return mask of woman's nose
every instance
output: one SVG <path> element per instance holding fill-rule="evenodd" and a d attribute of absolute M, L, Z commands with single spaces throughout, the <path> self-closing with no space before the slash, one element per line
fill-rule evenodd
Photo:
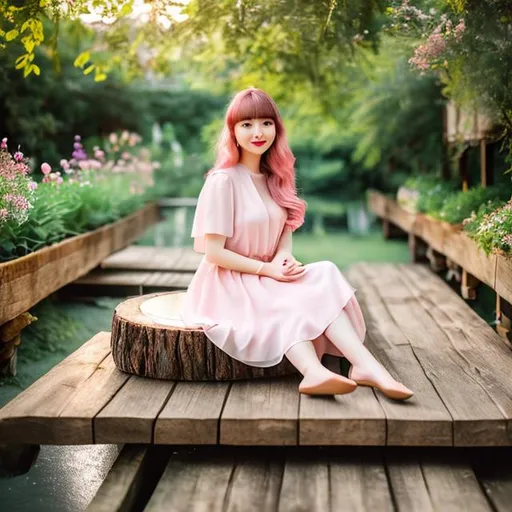
<path fill-rule="evenodd" d="M 257 136 L 261 136 L 262 134 L 262 128 L 258 123 L 254 128 L 254 135 Z"/>

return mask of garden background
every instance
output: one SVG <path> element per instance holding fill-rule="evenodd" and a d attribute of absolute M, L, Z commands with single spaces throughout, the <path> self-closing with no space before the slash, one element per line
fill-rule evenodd
<path fill-rule="evenodd" d="M 294 254 L 303 264 L 328 258 L 342 269 L 356 261 L 410 261 L 406 240 L 386 241 L 366 204 L 368 189 L 381 190 L 407 207 L 453 224 L 463 223 L 465 231 L 487 252 L 509 254 L 512 247 L 511 167 L 512 161 L 511 31 L 512 15 L 507 1 L 444 0 L 404 1 L 359 0 L 310 2 L 305 0 L 251 1 L 71 1 L 33 0 L 25 2 L 0 2 L 0 217 L 0 261 L 11 261 L 56 242 L 122 218 L 147 203 L 165 197 L 198 197 L 206 171 L 213 165 L 214 150 L 227 104 L 235 92 L 252 85 L 272 94 L 280 109 L 296 161 L 297 191 L 308 203 L 306 222 L 294 236 Z M 70 302 L 53 295 L 30 310 L 37 319 L 22 332 L 17 375 L 0 379 L 1 406 L 101 329 L 109 331 L 113 308 L 121 300 L 109 297 Z M 494 155 L 494 184 L 481 187 L 479 147 L 463 136 L 447 144 L 445 109 L 450 102 L 471 116 L 477 112 L 490 122 L 486 135 Z M 184 216 L 170 209 L 162 223 L 148 231 L 137 243 L 189 247 L 193 208 L 187 208 Z M 473 305 L 491 325 L 495 321 L 494 299 L 484 291 Z M 35 499 L 49 500 L 48 495 L 24 493 L 15 495 L 28 509 Z M 83 506 L 94 492 L 85 486 L 74 506 Z M 467 154 L 467 173 L 461 181 L 460 155 Z M 64 498 L 53 510 L 74 510 Z M 101 464 L 91 470 L 91 482 L 103 473 Z"/>

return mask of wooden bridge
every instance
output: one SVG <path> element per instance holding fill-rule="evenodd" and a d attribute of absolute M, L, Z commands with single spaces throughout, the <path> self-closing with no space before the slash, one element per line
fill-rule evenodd
<path fill-rule="evenodd" d="M 178 382 L 146 379 L 117 371 L 110 356 L 110 333 L 100 333 L 0 410 L 0 437 L 8 442 L 42 444 L 128 443 L 183 444 L 269 445 L 476 446 L 507 446 L 511 444 L 512 394 L 512 353 L 502 339 L 446 284 L 421 264 L 361 264 L 352 267 L 346 276 L 358 290 L 356 294 L 363 309 L 368 329 L 366 344 L 394 376 L 415 391 L 415 397 L 404 403 L 391 401 L 369 388 L 361 387 L 351 394 L 331 398 L 300 395 L 297 390 L 298 377 L 236 382 Z M 330 361 L 340 371 L 338 358 Z"/>
<path fill-rule="evenodd" d="M 115 366 L 110 353 L 110 332 L 100 332 L 0 410 L 0 437 L 4 446 L 27 447 L 43 444 L 82 444 L 107 443 L 126 444 L 91 504 L 89 510 L 140 510 L 142 502 L 146 510 L 291 510 L 456 510 L 507 510 L 512 496 L 512 475 L 505 456 L 512 454 L 512 352 L 504 340 L 459 297 L 443 280 L 422 264 L 355 264 L 344 274 L 354 287 L 367 324 L 367 346 L 397 379 L 416 391 L 413 398 L 405 402 L 391 401 L 375 390 L 361 386 L 352 394 L 333 397 L 315 397 L 298 394 L 299 376 L 227 382 L 184 382 L 143 378 L 121 372 Z M 127 253 L 113 256 L 105 265 L 125 269 L 130 259 Z M 326 358 L 329 368 L 344 374 L 343 360 Z M 137 259 L 149 272 L 158 272 L 155 260 Z M 181 273 L 190 274 L 191 266 L 182 265 Z"/>

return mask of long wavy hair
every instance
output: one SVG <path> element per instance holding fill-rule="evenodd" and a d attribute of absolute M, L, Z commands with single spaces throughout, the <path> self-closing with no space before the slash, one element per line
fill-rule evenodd
<path fill-rule="evenodd" d="M 287 219 L 286 224 L 294 231 L 303 224 L 307 203 L 298 197 L 296 187 L 296 179 L 294 167 L 295 159 L 289 147 L 283 122 L 276 104 L 270 96 L 260 89 L 251 87 L 237 93 L 233 98 L 227 109 L 224 126 L 216 145 L 217 155 L 214 166 L 205 174 L 207 175 L 217 169 L 226 169 L 234 166 L 239 162 L 241 155 L 241 148 L 237 147 L 234 129 L 235 124 L 245 119 L 264 118 L 272 118 L 276 127 L 276 136 L 270 148 L 261 156 L 260 167 L 261 172 L 267 174 L 269 191 L 275 202 L 287 210 Z"/>

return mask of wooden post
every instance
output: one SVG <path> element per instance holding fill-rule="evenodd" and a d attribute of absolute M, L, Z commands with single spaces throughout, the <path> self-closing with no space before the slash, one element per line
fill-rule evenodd
<path fill-rule="evenodd" d="M 476 293 L 476 289 L 480 281 L 474 276 L 464 269 L 463 268 L 462 273 L 461 294 L 463 298 L 468 300 L 472 300 L 476 299 L 477 294 Z"/>
<path fill-rule="evenodd" d="M 431 269 L 435 272 L 439 272 L 447 268 L 446 257 L 441 253 L 435 250 L 432 246 L 428 246 L 426 253 L 426 258 L 429 260 Z"/>
<path fill-rule="evenodd" d="M 467 191 L 469 187 L 468 164 L 468 156 L 469 148 L 466 148 L 463 152 L 459 160 L 459 175 L 461 180 L 462 186 L 462 191 Z"/>
<path fill-rule="evenodd" d="M 429 261 L 426 255 L 428 246 L 421 238 L 416 236 L 412 231 L 408 233 L 408 244 L 409 250 L 411 257 L 412 263 L 425 263 Z"/>
<path fill-rule="evenodd" d="M 496 294 L 496 331 L 510 346 L 512 341 L 512 305 Z"/>
<path fill-rule="evenodd" d="M 481 186 L 485 188 L 488 186 L 493 185 L 494 181 L 494 170 L 493 166 L 494 162 L 494 145 L 488 145 L 485 139 L 481 139 L 480 142 L 480 176 Z"/>
<path fill-rule="evenodd" d="M 442 157 L 441 176 L 444 182 L 450 180 L 451 174 L 449 152 L 448 127 L 447 112 L 447 108 L 442 109 L 443 125 L 443 140 Z"/>

